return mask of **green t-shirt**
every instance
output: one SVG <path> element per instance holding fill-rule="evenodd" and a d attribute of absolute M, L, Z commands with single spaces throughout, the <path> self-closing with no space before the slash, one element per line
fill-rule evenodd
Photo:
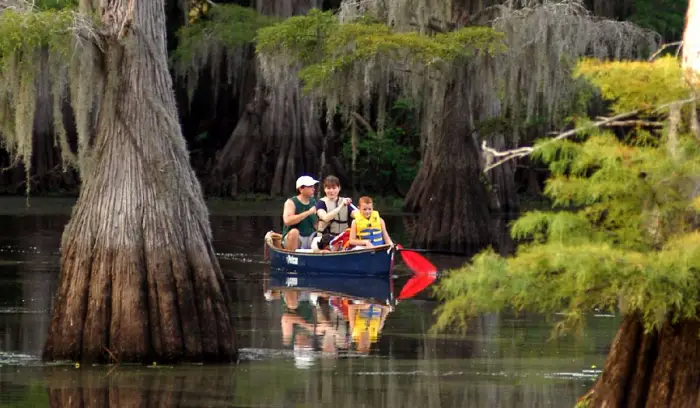
<path fill-rule="evenodd" d="M 297 224 L 290 226 L 284 225 L 282 233 L 283 237 L 292 229 L 295 228 L 299 229 L 300 236 L 306 237 L 311 235 L 315 230 L 315 225 L 317 221 L 317 215 L 314 214 L 307 217 Z M 295 206 L 295 214 L 300 214 L 315 206 L 316 202 L 315 198 L 311 198 L 308 204 L 301 203 L 298 198 L 295 196 L 290 198 L 293 202 Z"/>

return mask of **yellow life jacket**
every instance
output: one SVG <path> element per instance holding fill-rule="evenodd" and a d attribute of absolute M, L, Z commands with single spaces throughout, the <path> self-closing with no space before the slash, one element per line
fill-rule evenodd
<path fill-rule="evenodd" d="M 354 342 L 358 342 L 360 335 L 364 332 L 368 332 L 370 341 L 372 344 L 378 340 L 381 320 L 382 309 L 378 308 L 370 307 L 371 308 L 358 310 L 355 316 L 353 328 L 351 335 Z"/>
<path fill-rule="evenodd" d="M 377 211 L 372 211 L 368 220 L 363 216 L 360 211 L 357 211 L 354 216 L 356 224 L 357 234 L 358 238 L 369 240 L 374 245 L 384 245 L 381 222 L 381 219 Z"/>

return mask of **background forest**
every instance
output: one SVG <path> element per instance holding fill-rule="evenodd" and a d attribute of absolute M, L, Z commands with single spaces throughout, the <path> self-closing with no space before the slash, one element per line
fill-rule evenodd
<path fill-rule="evenodd" d="M 339 12 L 342 3 L 337 0 L 312 1 L 306 0 L 217 1 L 180 0 L 167 2 L 168 41 L 182 127 L 190 150 L 191 161 L 207 195 L 229 197 L 243 194 L 286 195 L 293 189 L 292 180 L 301 173 L 338 175 L 345 185 L 363 193 L 405 198 L 417 174 L 425 151 L 419 115 L 422 100 L 390 88 L 387 95 L 372 94 L 373 101 L 352 112 L 353 120 L 349 121 L 315 108 L 298 85 L 289 81 L 273 89 L 263 84 L 261 65 L 255 56 L 254 45 L 258 29 L 292 16 L 306 14 L 312 7 Z M 28 180 L 23 163 L 4 171 L 0 177 L 0 192 L 8 194 L 24 194 L 29 180 L 31 194 L 77 194 L 79 183 L 78 174 L 64 165 L 53 135 L 52 106 L 47 78 L 37 78 L 37 95 L 32 164 Z M 566 124 L 563 120 L 583 107 L 565 99 L 533 104 L 533 99 L 546 97 L 547 92 L 529 93 L 527 111 L 538 105 L 539 111 L 518 115 L 505 109 L 487 114 L 475 113 L 469 131 L 480 133 L 484 137 L 497 131 L 503 134 L 502 147 L 526 143 Z M 623 0 L 609 1 L 587 0 L 585 5 L 595 16 L 631 22 L 659 33 L 664 43 L 680 40 L 686 4 L 684 0 Z M 514 193 L 538 196 L 542 182 L 546 177 L 546 166 L 522 162 L 516 168 L 503 170 L 515 172 L 512 181 L 497 180 L 508 175 L 493 174 L 501 191 L 501 208 L 505 210 L 518 207 Z M 463 13 L 468 24 L 489 25 L 498 1 L 465 1 Z M 74 114 L 66 102 L 62 109 L 70 144 L 77 144 Z M 433 10 L 418 8 L 417 14 L 410 17 L 413 21 L 438 21 Z M 561 93 L 548 98 L 578 98 L 582 95 L 561 87 L 547 91 Z M 45 0 L 38 5 L 43 8 L 61 8 L 71 0 Z M 7 167 L 17 161 L 3 149 L 0 165 Z M 532 57 L 542 59 L 542 63 L 551 62 L 551 55 L 540 53 Z M 564 108 L 555 115 L 550 110 L 555 104 Z M 499 98 L 514 97 L 504 94 L 501 88 Z M 342 2 L 346 10 L 354 2 Z M 519 61 L 525 69 L 529 61 Z M 513 25 L 511 29 L 527 30 Z"/>

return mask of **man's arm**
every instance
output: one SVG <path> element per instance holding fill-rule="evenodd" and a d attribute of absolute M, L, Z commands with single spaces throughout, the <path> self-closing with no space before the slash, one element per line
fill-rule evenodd
<path fill-rule="evenodd" d="M 290 198 L 284 203 L 283 214 L 283 223 L 287 226 L 291 226 L 295 225 L 299 223 L 303 220 L 310 215 L 314 214 L 316 211 L 316 206 L 312 207 L 308 210 L 299 214 L 295 214 L 295 207 L 294 203 Z"/>

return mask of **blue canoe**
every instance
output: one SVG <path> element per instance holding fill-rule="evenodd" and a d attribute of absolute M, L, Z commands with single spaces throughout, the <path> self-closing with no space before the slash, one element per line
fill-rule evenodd
<path fill-rule="evenodd" d="M 393 267 L 394 251 L 390 245 L 384 245 L 366 249 L 334 252 L 311 252 L 289 251 L 281 248 L 281 235 L 271 231 L 265 235 L 265 248 L 269 255 L 272 268 L 281 269 L 289 272 L 306 273 L 333 273 L 341 275 L 379 275 L 390 276 Z"/>

